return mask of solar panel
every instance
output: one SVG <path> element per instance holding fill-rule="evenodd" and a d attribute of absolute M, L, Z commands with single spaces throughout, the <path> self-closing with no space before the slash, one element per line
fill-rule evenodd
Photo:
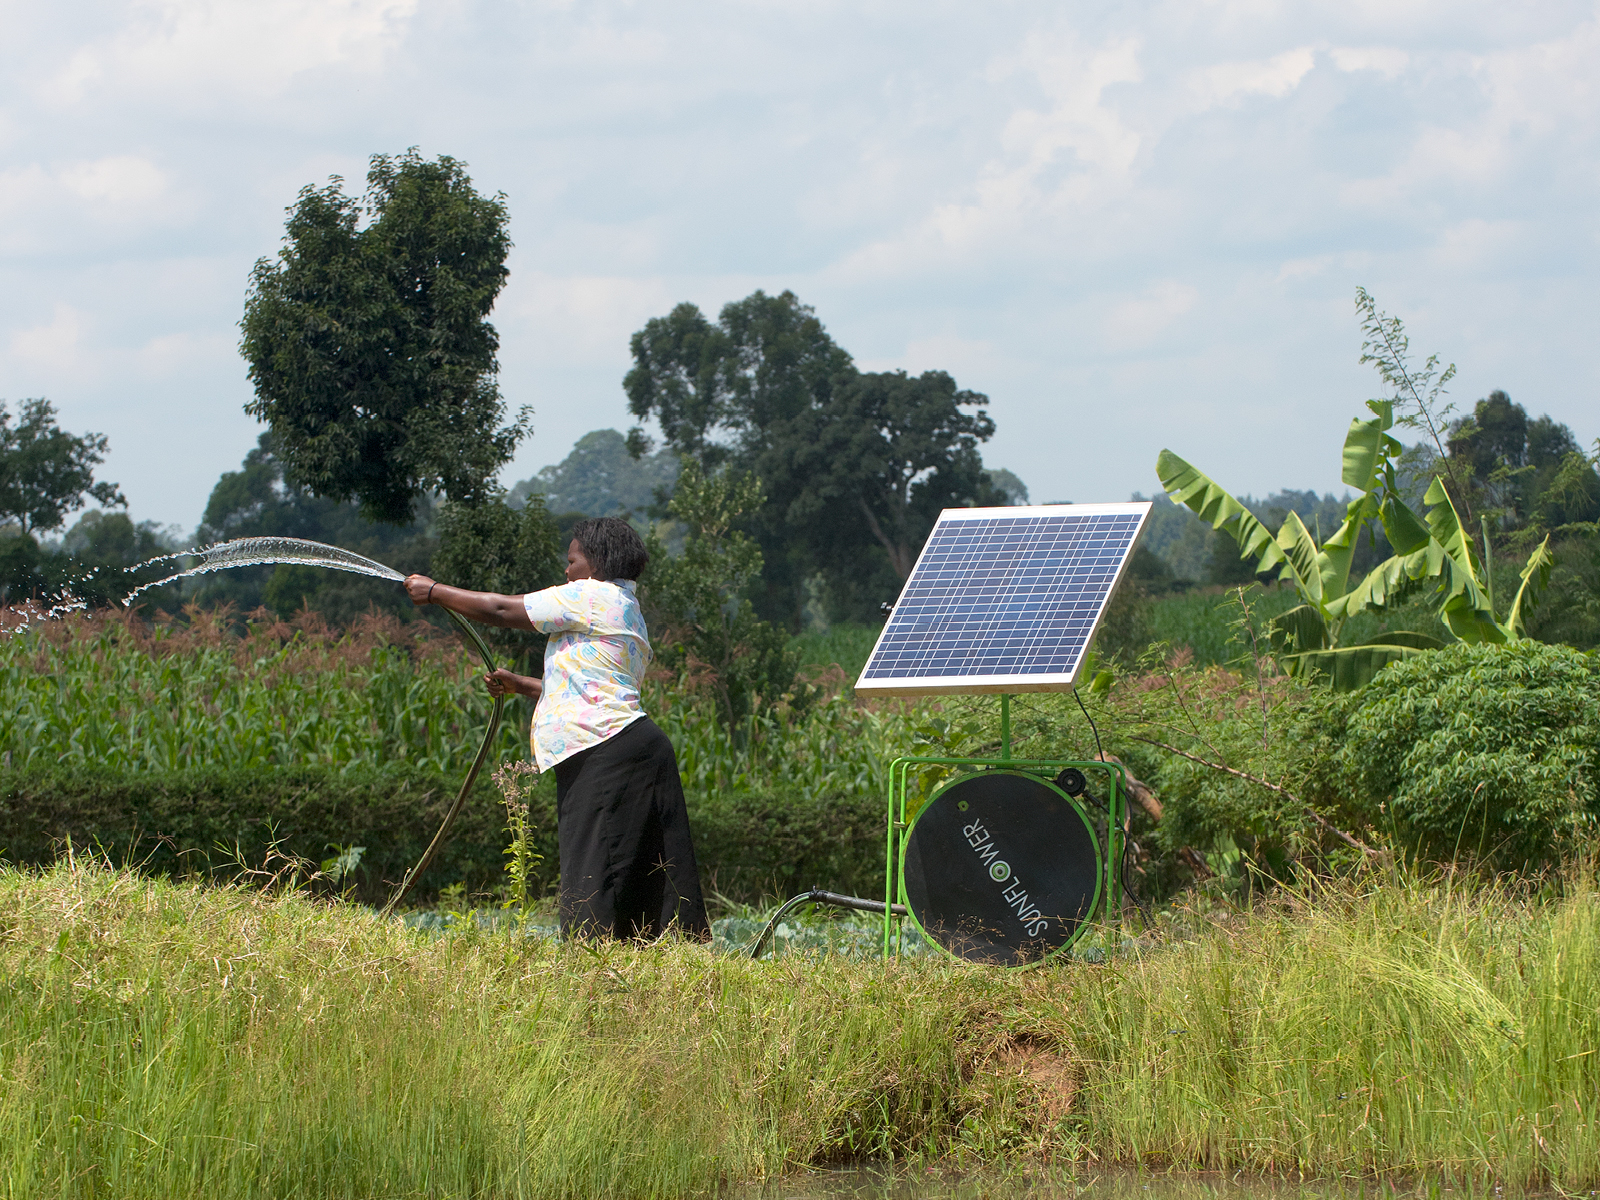
<path fill-rule="evenodd" d="M 910 695 L 1064 690 L 1071 687 L 1105 607 L 1124 570 L 1151 504 L 1137 503 L 944 510 L 933 529 L 855 687 L 859 693 Z"/>

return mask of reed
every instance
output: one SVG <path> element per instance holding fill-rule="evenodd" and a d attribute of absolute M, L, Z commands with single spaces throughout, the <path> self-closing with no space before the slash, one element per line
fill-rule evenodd
<path fill-rule="evenodd" d="M 1600 1182 L 1600 1138 L 1592 1116 L 1600 1069 L 1600 897 L 1581 876 L 1543 894 L 1394 872 L 1289 892 L 1251 911 L 1195 908 L 1168 914 L 1138 954 L 1012 974 L 930 959 L 884 964 L 817 954 L 753 963 L 682 943 L 650 947 L 564 945 L 459 925 L 432 936 L 306 897 L 151 880 L 75 858 L 42 873 L 0 870 L 0 1182 L 5 1196 L 682 1196 L 841 1157 L 922 1156 L 969 1164 L 1019 1161 L 1248 1169 L 1321 1176 L 1475 1180 L 1490 1187 L 1588 1189 Z"/>

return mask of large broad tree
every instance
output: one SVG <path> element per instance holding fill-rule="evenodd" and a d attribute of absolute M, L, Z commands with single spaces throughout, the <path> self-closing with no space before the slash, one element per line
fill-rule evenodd
<path fill-rule="evenodd" d="M 726 465 L 759 478 L 766 500 L 750 521 L 765 563 L 757 606 L 764 616 L 797 625 L 815 579 L 824 580 L 834 616 L 873 617 L 879 601 L 893 599 L 940 508 L 963 504 L 1007 502 L 984 473 L 977 448 L 994 430 L 976 393 L 961 391 L 947 374 L 861 374 L 817 318 L 791 291 L 772 296 L 760 291 L 725 306 L 714 324 L 690 303 L 648 323 L 632 340 L 634 366 L 623 383 L 635 416 L 656 421 L 669 448 L 708 472 Z M 630 435 L 636 454 L 649 445 L 640 428 Z"/>
<path fill-rule="evenodd" d="M 372 519 L 404 523 L 412 518 L 418 498 L 433 492 L 472 505 L 493 494 L 493 478 L 527 430 L 527 409 L 509 426 L 496 381 L 498 338 L 487 317 L 507 276 L 508 218 L 503 196 L 485 197 L 475 191 L 462 163 L 448 157 L 425 161 L 414 149 L 400 156 L 373 155 L 364 201 L 346 195 L 337 176 L 325 188 L 306 187 L 289 213 L 284 246 L 275 260 L 261 259 L 252 273 L 240 344 L 256 392 L 245 411 L 269 424 L 289 477 L 314 494 L 336 501 L 356 500 Z"/>
<path fill-rule="evenodd" d="M 107 438 L 94 432 L 74 436 L 58 427 L 54 406 L 44 398 L 22 399 L 15 422 L 6 404 L 0 401 L 0 520 L 14 522 L 23 536 L 60 527 L 68 514 L 84 506 L 87 497 L 104 506 L 126 506 L 126 501 L 114 483 L 94 481 L 94 468 L 103 462 L 108 448 Z"/>
<path fill-rule="evenodd" d="M 807 412 L 789 431 L 792 494 L 791 523 L 811 531 L 817 560 L 846 571 L 864 542 L 880 547 L 899 581 L 907 578 L 940 511 L 965 504 L 1005 505 L 1009 497 L 989 480 L 977 446 L 994 434 L 994 424 L 982 407 L 988 397 L 959 387 L 948 373 L 934 370 L 913 378 L 903 371 L 857 374 L 839 382 L 829 403 Z M 848 528 L 855 536 L 839 537 Z"/>

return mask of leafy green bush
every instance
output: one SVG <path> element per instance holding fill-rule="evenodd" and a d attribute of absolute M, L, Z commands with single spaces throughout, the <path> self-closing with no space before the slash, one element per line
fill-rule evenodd
<path fill-rule="evenodd" d="M 1458 645 L 1388 667 L 1362 692 L 1355 695 L 1340 759 L 1372 802 L 1385 804 L 1400 833 L 1410 836 L 1424 853 L 1453 857 L 1461 850 L 1511 864 L 1540 861 L 1572 847 L 1600 819 L 1600 662 L 1569 647 L 1522 641 L 1506 645 Z"/>
<path fill-rule="evenodd" d="M 742 720 L 792 691 L 800 660 L 785 631 L 757 617 L 750 595 L 760 578 L 763 560 L 759 544 L 733 526 L 762 503 L 761 485 L 755 477 L 725 471 L 707 476 L 692 459 L 683 465 L 670 506 L 671 513 L 689 528 L 682 555 L 672 558 L 659 534 L 653 531 L 647 541 L 651 562 L 644 576 L 640 598 L 652 631 L 658 671 L 668 673 L 680 691 L 704 693 L 718 706 L 729 729 L 739 729 Z"/>
<path fill-rule="evenodd" d="M 360 900 L 379 903 L 419 858 L 461 785 L 458 777 L 397 765 L 383 769 L 342 771 L 313 766 L 267 770 L 222 768 L 171 772 L 49 768 L 7 772 L 0 780 L 0 856 L 19 864 L 51 863 L 69 838 L 77 848 L 105 850 L 115 862 L 137 863 L 155 873 L 235 873 L 284 865 L 269 849 L 317 864 L 341 847 L 363 846 L 360 862 L 346 880 Z M 454 825 L 452 838 L 418 886 L 423 897 L 455 883 L 475 892 L 495 888 L 500 882 L 506 813 L 493 787 L 484 779 Z"/>
<path fill-rule="evenodd" d="M 362 847 L 358 865 L 339 883 L 364 903 L 381 903 L 422 853 L 460 785 L 457 777 L 400 766 L 339 772 L 325 767 L 137 773 L 53 768 L 7 773 L 0 783 L 0 857 L 17 864 L 48 865 L 67 844 L 106 851 L 114 862 L 138 863 L 146 871 L 171 874 L 273 870 L 291 856 L 314 864 L 349 846 Z M 797 893 L 815 884 L 871 896 L 881 892 L 884 838 L 882 799 L 877 793 L 804 793 L 771 795 L 702 793 L 690 795 L 690 819 L 705 887 L 741 903 Z M 502 886 L 507 814 L 497 790 L 482 776 L 435 864 L 422 878 L 413 897 L 425 902 L 446 887 L 460 886 L 470 894 L 493 894 Z M 539 857 L 528 874 L 532 891 L 551 892 L 559 881 L 554 774 L 546 774 L 527 791 L 532 849 Z"/>

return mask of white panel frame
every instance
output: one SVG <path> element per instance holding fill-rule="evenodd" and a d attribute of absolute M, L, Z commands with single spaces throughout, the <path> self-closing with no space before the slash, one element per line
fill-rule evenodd
<path fill-rule="evenodd" d="M 1068 691 L 1073 687 L 1110 599 L 1122 582 L 1149 515 L 1153 503 L 1143 502 L 943 509 L 933 529 L 945 523 L 1006 517 L 1090 516 L 1108 514 L 1140 514 L 1127 552 L 1093 619 L 1080 656 L 1072 671 L 1064 674 L 924 676 L 915 678 L 903 677 L 865 681 L 865 665 L 853 689 L 863 696 L 914 696 Z M 892 612 L 867 659 L 869 665 L 893 622 Z M 901 594 L 916 581 L 922 566 L 921 554 Z M 934 537 L 931 530 L 923 552 Z"/>

